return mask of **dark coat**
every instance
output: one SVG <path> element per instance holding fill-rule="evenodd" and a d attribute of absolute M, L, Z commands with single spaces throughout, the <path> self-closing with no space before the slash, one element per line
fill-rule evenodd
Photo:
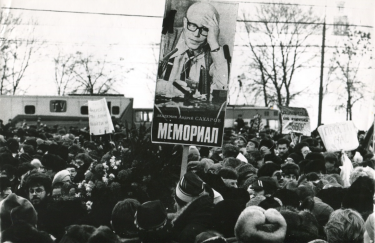
<path fill-rule="evenodd" d="M 214 205 L 213 203 L 213 199 L 207 195 L 203 195 L 186 205 L 172 222 L 173 226 L 172 230 L 173 238 L 176 242 L 183 243 L 190 243 L 195 241 L 195 237 L 199 234 L 203 232 L 212 228 L 211 221 L 211 217 Z"/>

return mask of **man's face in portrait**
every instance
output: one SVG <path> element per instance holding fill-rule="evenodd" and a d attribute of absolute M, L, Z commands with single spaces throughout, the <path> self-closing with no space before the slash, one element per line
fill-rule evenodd
<path fill-rule="evenodd" d="M 199 4 L 199 3 L 191 6 L 188 10 L 184 19 L 184 26 L 185 42 L 189 49 L 194 50 L 198 50 L 202 47 L 207 43 L 207 38 L 209 30 L 206 26 L 206 22 L 204 19 L 205 16 L 213 17 L 215 15 L 213 8 L 205 4 Z"/>

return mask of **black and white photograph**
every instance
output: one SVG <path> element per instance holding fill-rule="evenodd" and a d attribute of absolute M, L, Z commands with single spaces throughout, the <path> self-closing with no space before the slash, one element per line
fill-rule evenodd
<path fill-rule="evenodd" d="M 154 0 L 1 0 L 0 5 L 0 242 L 15 243 L 271 243 L 375 243 L 375 93 L 374 50 L 375 0 Z"/>

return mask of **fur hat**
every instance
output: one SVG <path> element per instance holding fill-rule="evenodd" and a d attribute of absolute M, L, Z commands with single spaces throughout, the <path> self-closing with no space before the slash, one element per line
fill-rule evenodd
<path fill-rule="evenodd" d="M 225 167 L 223 167 L 218 173 L 218 175 L 224 179 L 228 179 L 237 180 L 238 178 L 238 176 L 237 171 L 231 168 Z"/>
<path fill-rule="evenodd" d="M 277 210 L 273 209 L 264 210 L 263 208 L 256 206 L 247 207 L 241 214 L 235 226 L 235 233 L 236 237 L 239 242 L 271 242 L 269 243 L 283 242 L 286 234 L 287 226 L 285 219 L 283 217 Z"/>
<path fill-rule="evenodd" d="M 13 193 L 6 198 L 1 202 L 0 209 L 1 231 L 5 230 L 15 223 L 19 221 L 25 221 L 31 225 L 36 226 L 37 222 L 37 213 L 32 204 L 27 200 Z"/>
<path fill-rule="evenodd" d="M 204 193 L 204 188 L 202 180 L 195 174 L 191 172 L 187 172 L 180 180 L 176 188 L 176 192 L 175 197 L 183 202 L 187 203 L 192 201 L 196 198 L 200 196 Z"/>
<path fill-rule="evenodd" d="M 294 152 L 298 154 L 302 154 L 301 149 L 304 147 L 309 147 L 309 144 L 305 142 L 301 142 L 301 143 L 296 144 L 294 148 Z"/>
<path fill-rule="evenodd" d="M 242 204 L 235 200 L 223 200 L 215 205 L 212 213 L 211 220 L 213 227 L 213 229 L 224 235 L 224 237 L 228 238 L 230 237 L 234 237 L 234 232 L 233 230 L 238 218 L 245 206 L 246 205 Z"/>
<path fill-rule="evenodd" d="M 295 208 L 297 208 L 299 205 L 299 201 L 298 194 L 294 191 L 287 189 L 283 188 L 276 191 L 273 195 L 276 198 L 280 199 L 283 205 L 286 206 L 291 206 Z"/>
<path fill-rule="evenodd" d="M 301 160 L 302 161 L 304 159 L 301 155 L 294 153 L 289 154 L 287 157 L 293 159 L 294 163 L 299 164 Z"/>
<path fill-rule="evenodd" d="M 308 153 L 305 158 L 305 159 L 314 160 L 325 161 L 325 158 L 323 154 L 318 152 L 310 152 L 312 153 Z"/>
<path fill-rule="evenodd" d="M 273 163 L 265 163 L 258 171 L 257 176 L 260 177 L 268 176 L 271 177 L 274 172 L 280 170 L 281 170 L 281 166 L 277 164 Z"/>
<path fill-rule="evenodd" d="M 341 207 L 341 205 L 346 189 L 339 187 L 331 187 L 329 188 L 320 190 L 316 196 L 322 200 L 322 201 L 330 206 L 335 210 L 342 208 Z"/>
<path fill-rule="evenodd" d="M 289 164 L 286 164 L 282 166 L 281 167 L 282 172 L 287 175 L 292 174 L 296 176 L 298 180 L 298 178 L 300 173 L 299 172 L 299 166 L 297 164 L 291 163 L 287 163 Z"/>
<path fill-rule="evenodd" d="M 67 170 L 62 170 L 55 174 L 55 175 L 52 182 L 52 187 L 57 183 L 62 183 L 69 182 L 71 181 L 71 177 L 70 177 L 71 175 L 69 171 Z"/>
<path fill-rule="evenodd" d="M 283 162 L 281 158 L 273 154 L 266 154 L 264 157 L 264 162 L 268 162 L 270 161 L 276 164 L 281 165 Z"/>
<path fill-rule="evenodd" d="M 262 139 L 260 142 L 258 149 L 259 149 L 264 146 L 268 148 L 269 149 L 275 148 L 275 142 L 274 144 L 273 140 L 267 139 Z"/>
<path fill-rule="evenodd" d="M 154 200 L 156 201 L 152 201 L 146 202 L 139 206 L 135 215 L 135 222 L 134 222 L 139 230 L 143 230 L 148 231 L 158 230 L 164 227 L 167 223 L 167 214 L 165 209 L 161 203 L 160 200 Z"/>
<path fill-rule="evenodd" d="M 273 197 L 266 197 L 266 199 L 262 201 L 257 205 L 260 207 L 261 207 L 266 210 L 272 208 L 277 208 L 283 205 L 280 199 Z"/>
<path fill-rule="evenodd" d="M 302 211 L 298 213 L 287 209 L 281 209 L 280 212 L 286 221 L 287 225 L 287 230 L 284 242 L 287 243 L 306 243 L 316 239 L 319 237 L 319 225 L 313 214 L 307 211 Z"/>
<path fill-rule="evenodd" d="M 236 170 L 238 174 L 238 180 L 237 178 L 238 183 L 237 183 L 240 188 L 248 178 L 252 177 L 252 176 L 257 174 L 257 169 L 252 165 L 247 163 L 242 165 L 241 165 L 237 167 L 236 166 Z"/>
<path fill-rule="evenodd" d="M 326 172 L 325 164 L 324 160 L 314 160 L 309 162 L 304 166 L 303 170 L 304 174 L 307 174 L 312 172 L 321 173 L 325 174 Z"/>

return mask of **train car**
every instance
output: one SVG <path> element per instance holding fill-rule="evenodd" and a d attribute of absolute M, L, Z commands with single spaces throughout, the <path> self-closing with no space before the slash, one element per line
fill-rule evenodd
<path fill-rule="evenodd" d="M 253 119 L 257 116 L 260 116 L 261 121 L 263 125 L 268 125 L 272 129 L 277 130 L 279 125 L 279 111 L 271 107 L 264 107 L 248 106 L 228 105 L 226 109 L 225 123 L 225 127 L 233 127 L 235 121 L 241 113 L 242 117 L 246 124 L 250 124 L 251 119 Z"/>
<path fill-rule="evenodd" d="M 0 96 L 0 117 L 6 124 L 10 118 L 14 125 L 18 126 L 25 121 L 29 125 L 36 125 L 39 118 L 40 118 L 41 123 L 48 125 L 55 125 L 57 124 L 63 127 L 75 126 L 78 127 L 84 127 L 88 126 L 88 100 L 96 100 L 106 98 L 107 103 L 111 116 L 116 120 L 123 122 L 127 121 L 130 125 L 134 121 L 133 98 L 128 98 L 123 95 L 70 95 L 68 96 Z"/>

